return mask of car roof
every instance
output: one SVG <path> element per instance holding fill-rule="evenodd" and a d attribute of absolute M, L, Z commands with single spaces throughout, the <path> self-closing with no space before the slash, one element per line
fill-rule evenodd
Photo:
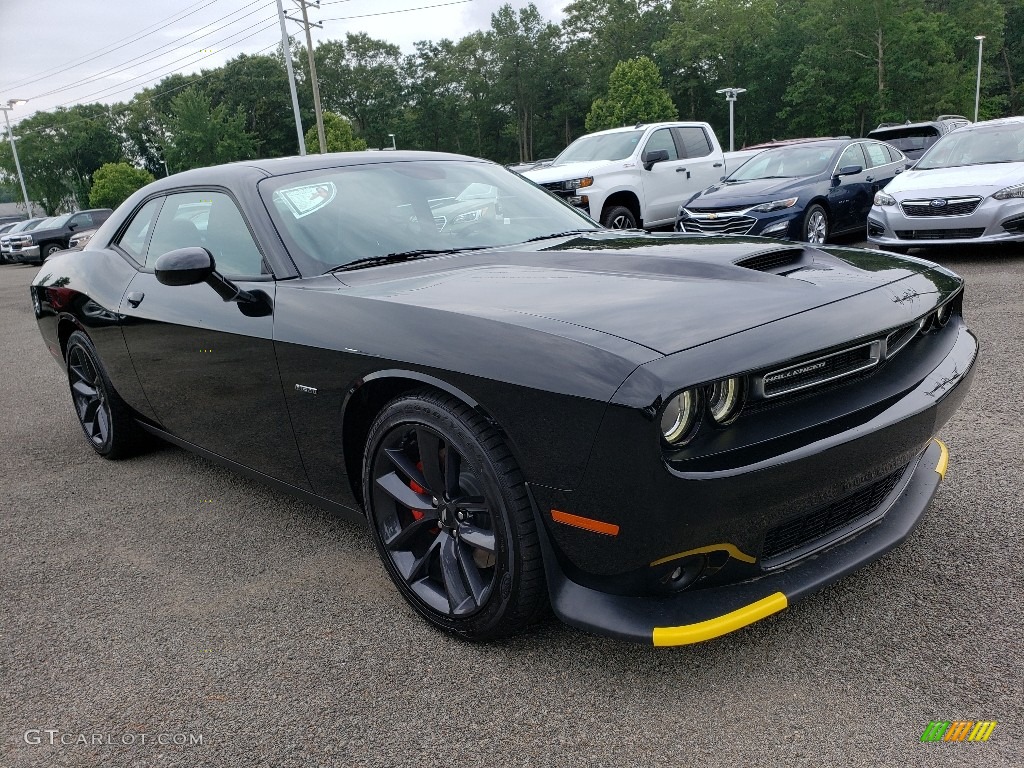
<path fill-rule="evenodd" d="M 742 150 L 757 149 L 763 149 L 800 144 L 831 141 L 852 140 L 850 136 L 842 136 L 838 137 L 819 137 L 799 138 L 780 140 L 773 140 L 753 145 L 744 146 Z"/>

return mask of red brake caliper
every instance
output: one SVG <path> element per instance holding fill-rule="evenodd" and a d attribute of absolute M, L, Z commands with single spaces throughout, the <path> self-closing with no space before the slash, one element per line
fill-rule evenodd
<path fill-rule="evenodd" d="M 410 480 L 409 483 L 411 490 L 418 494 L 423 494 L 427 490 L 413 480 Z M 412 509 L 411 512 L 414 520 L 418 520 L 424 518 L 424 512 L 417 509 Z M 423 464 L 420 460 L 415 466 L 422 472 L 423 468 Z"/>

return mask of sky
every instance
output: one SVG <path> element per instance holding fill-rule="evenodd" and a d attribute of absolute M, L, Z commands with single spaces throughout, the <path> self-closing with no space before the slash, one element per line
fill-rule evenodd
<path fill-rule="evenodd" d="M 128 101 L 135 92 L 151 86 L 174 71 L 187 74 L 217 67 L 239 54 L 271 53 L 282 39 L 274 0 L 31 0 L 0 0 L 0 105 L 11 99 L 28 99 L 8 113 L 13 124 L 37 111 L 83 103 Z M 348 32 L 362 32 L 401 46 L 404 53 L 412 53 L 415 41 L 448 38 L 456 40 L 472 32 L 489 28 L 491 14 L 505 3 L 501 0 L 321 0 L 321 8 L 309 10 L 310 21 L 322 21 L 323 29 L 312 29 L 314 48 L 319 40 L 340 39 Z M 533 0 L 546 20 L 558 22 L 567 0 Z M 300 16 L 296 0 L 282 0 L 287 15 Z M 288 33 L 304 41 L 301 25 L 288 21 Z M 529 0 L 506 0 L 515 8 L 524 7 Z"/>

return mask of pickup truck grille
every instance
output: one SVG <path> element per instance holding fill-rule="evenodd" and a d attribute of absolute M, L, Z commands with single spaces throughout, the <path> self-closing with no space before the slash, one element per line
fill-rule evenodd
<path fill-rule="evenodd" d="M 545 189 L 562 198 L 566 199 L 575 195 L 575 190 L 568 190 L 564 189 L 564 182 L 553 182 L 541 184 Z"/>

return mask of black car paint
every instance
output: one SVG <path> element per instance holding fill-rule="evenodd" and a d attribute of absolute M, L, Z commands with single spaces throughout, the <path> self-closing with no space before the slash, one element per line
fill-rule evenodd
<path fill-rule="evenodd" d="M 649 563 L 692 546 L 726 541 L 758 554 L 764 530 L 920 456 L 967 390 L 977 345 L 960 318 L 867 377 L 752 412 L 688 451 L 666 452 L 658 440 L 658 403 L 684 387 L 759 369 L 852 342 L 851 319 L 857 323 L 857 338 L 874 338 L 925 314 L 961 289 L 960 279 L 926 262 L 849 249 L 810 250 L 807 266 L 786 275 L 757 272 L 732 263 L 780 244 L 754 238 L 703 238 L 609 233 L 417 260 L 353 272 L 300 278 L 270 224 L 254 184 L 267 171 L 240 165 L 198 172 L 151 185 L 116 212 L 81 253 L 51 257 L 32 284 L 42 335 L 59 362 L 66 337 L 77 327 L 91 337 L 115 387 L 145 423 L 181 444 L 277 482 L 295 494 L 358 514 L 362 442 L 372 411 L 396 393 L 428 384 L 456 396 L 499 425 L 531 488 L 546 543 L 556 611 L 564 580 L 602 594 L 648 594 L 657 575 Z M 268 292 L 274 311 L 251 318 L 204 286 L 165 287 L 109 243 L 131 213 L 155 193 L 180 187 L 222 189 L 228 183 L 277 279 L 239 283 L 242 288 Z M 613 538 L 555 524 L 547 513 L 556 508 L 619 524 L 623 534 Z M 697 592 L 762 575 L 756 566 L 731 559 L 701 584 Z M 589 625 L 566 607 L 573 623 L 616 633 L 599 611 Z M 955 370 L 953 386 L 929 399 L 922 392 Z M 128 291 L 145 296 L 135 309 L 127 301 Z"/>

